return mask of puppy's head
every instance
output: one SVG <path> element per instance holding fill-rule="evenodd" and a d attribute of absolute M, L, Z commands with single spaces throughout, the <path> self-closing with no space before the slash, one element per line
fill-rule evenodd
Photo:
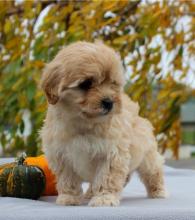
<path fill-rule="evenodd" d="M 121 95 L 123 83 L 123 69 L 118 55 L 114 51 L 114 50 L 100 43 L 77 42 L 66 47 L 60 51 L 51 63 L 47 65 L 44 71 L 41 84 L 43 89 L 45 92 L 48 102 L 53 105 L 59 104 L 64 106 L 65 109 L 71 114 L 92 120 L 111 116 L 114 114 L 119 113 L 121 108 Z"/>

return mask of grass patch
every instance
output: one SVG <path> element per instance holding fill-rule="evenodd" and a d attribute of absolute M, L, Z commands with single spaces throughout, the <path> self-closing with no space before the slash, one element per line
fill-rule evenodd
<path fill-rule="evenodd" d="M 195 153 L 194 151 L 191 155 L 194 159 L 195 157 Z"/>
<path fill-rule="evenodd" d="M 182 143 L 184 144 L 188 144 L 195 145 L 195 131 L 183 131 L 182 134 Z"/>

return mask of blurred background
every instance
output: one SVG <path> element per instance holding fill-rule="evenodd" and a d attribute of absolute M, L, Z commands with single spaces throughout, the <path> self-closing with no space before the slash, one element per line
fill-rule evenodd
<path fill-rule="evenodd" d="M 47 104 L 42 92 L 38 86 L 45 63 L 49 62 L 62 47 L 78 40 L 92 41 L 99 39 L 116 50 L 121 56 L 125 71 L 126 82 L 125 91 L 131 98 L 139 103 L 141 107 L 140 114 L 150 120 L 154 124 L 156 137 L 159 143 L 159 150 L 167 158 L 180 159 L 176 166 L 184 166 L 195 167 L 195 126 L 195 1 L 176 1 L 172 0 L 166 1 L 154 1 L 150 0 L 136 1 L 117 0 L 75 1 L 68 0 L 64 1 L 29 1 L 21 0 L 9 1 L 1 0 L 0 5 L 0 156 L 15 156 L 24 151 L 33 156 L 41 153 L 41 144 L 39 136 L 39 131 L 43 123 Z M 175 165 L 174 161 L 168 160 L 168 164 Z"/>

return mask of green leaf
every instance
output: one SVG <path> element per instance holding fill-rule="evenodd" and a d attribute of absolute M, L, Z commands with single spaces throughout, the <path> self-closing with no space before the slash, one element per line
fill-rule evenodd
<path fill-rule="evenodd" d="M 30 102 L 32 101 L 36 91 L 36 86 L 34 82 L 30 82 L 32 83 L 28 84 L 27 91 L 26 90 L 27 97 Z"/>

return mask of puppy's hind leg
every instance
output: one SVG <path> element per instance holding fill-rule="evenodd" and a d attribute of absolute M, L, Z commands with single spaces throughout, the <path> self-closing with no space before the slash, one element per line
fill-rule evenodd
<path fill-rule="evenodd" d="M 138 169 L 138 173 L 139 173 L 141 179 L 145 186 L 149 197 L 152 198 L 165 198 L 168 196 L 167 195 L 164 184 L 163 171 L 163 165 L 164 161 L 162 157 L 158 152 L 154 150 L 155 151 L 150 151 L 145 157 L 143 161 Z"/>

